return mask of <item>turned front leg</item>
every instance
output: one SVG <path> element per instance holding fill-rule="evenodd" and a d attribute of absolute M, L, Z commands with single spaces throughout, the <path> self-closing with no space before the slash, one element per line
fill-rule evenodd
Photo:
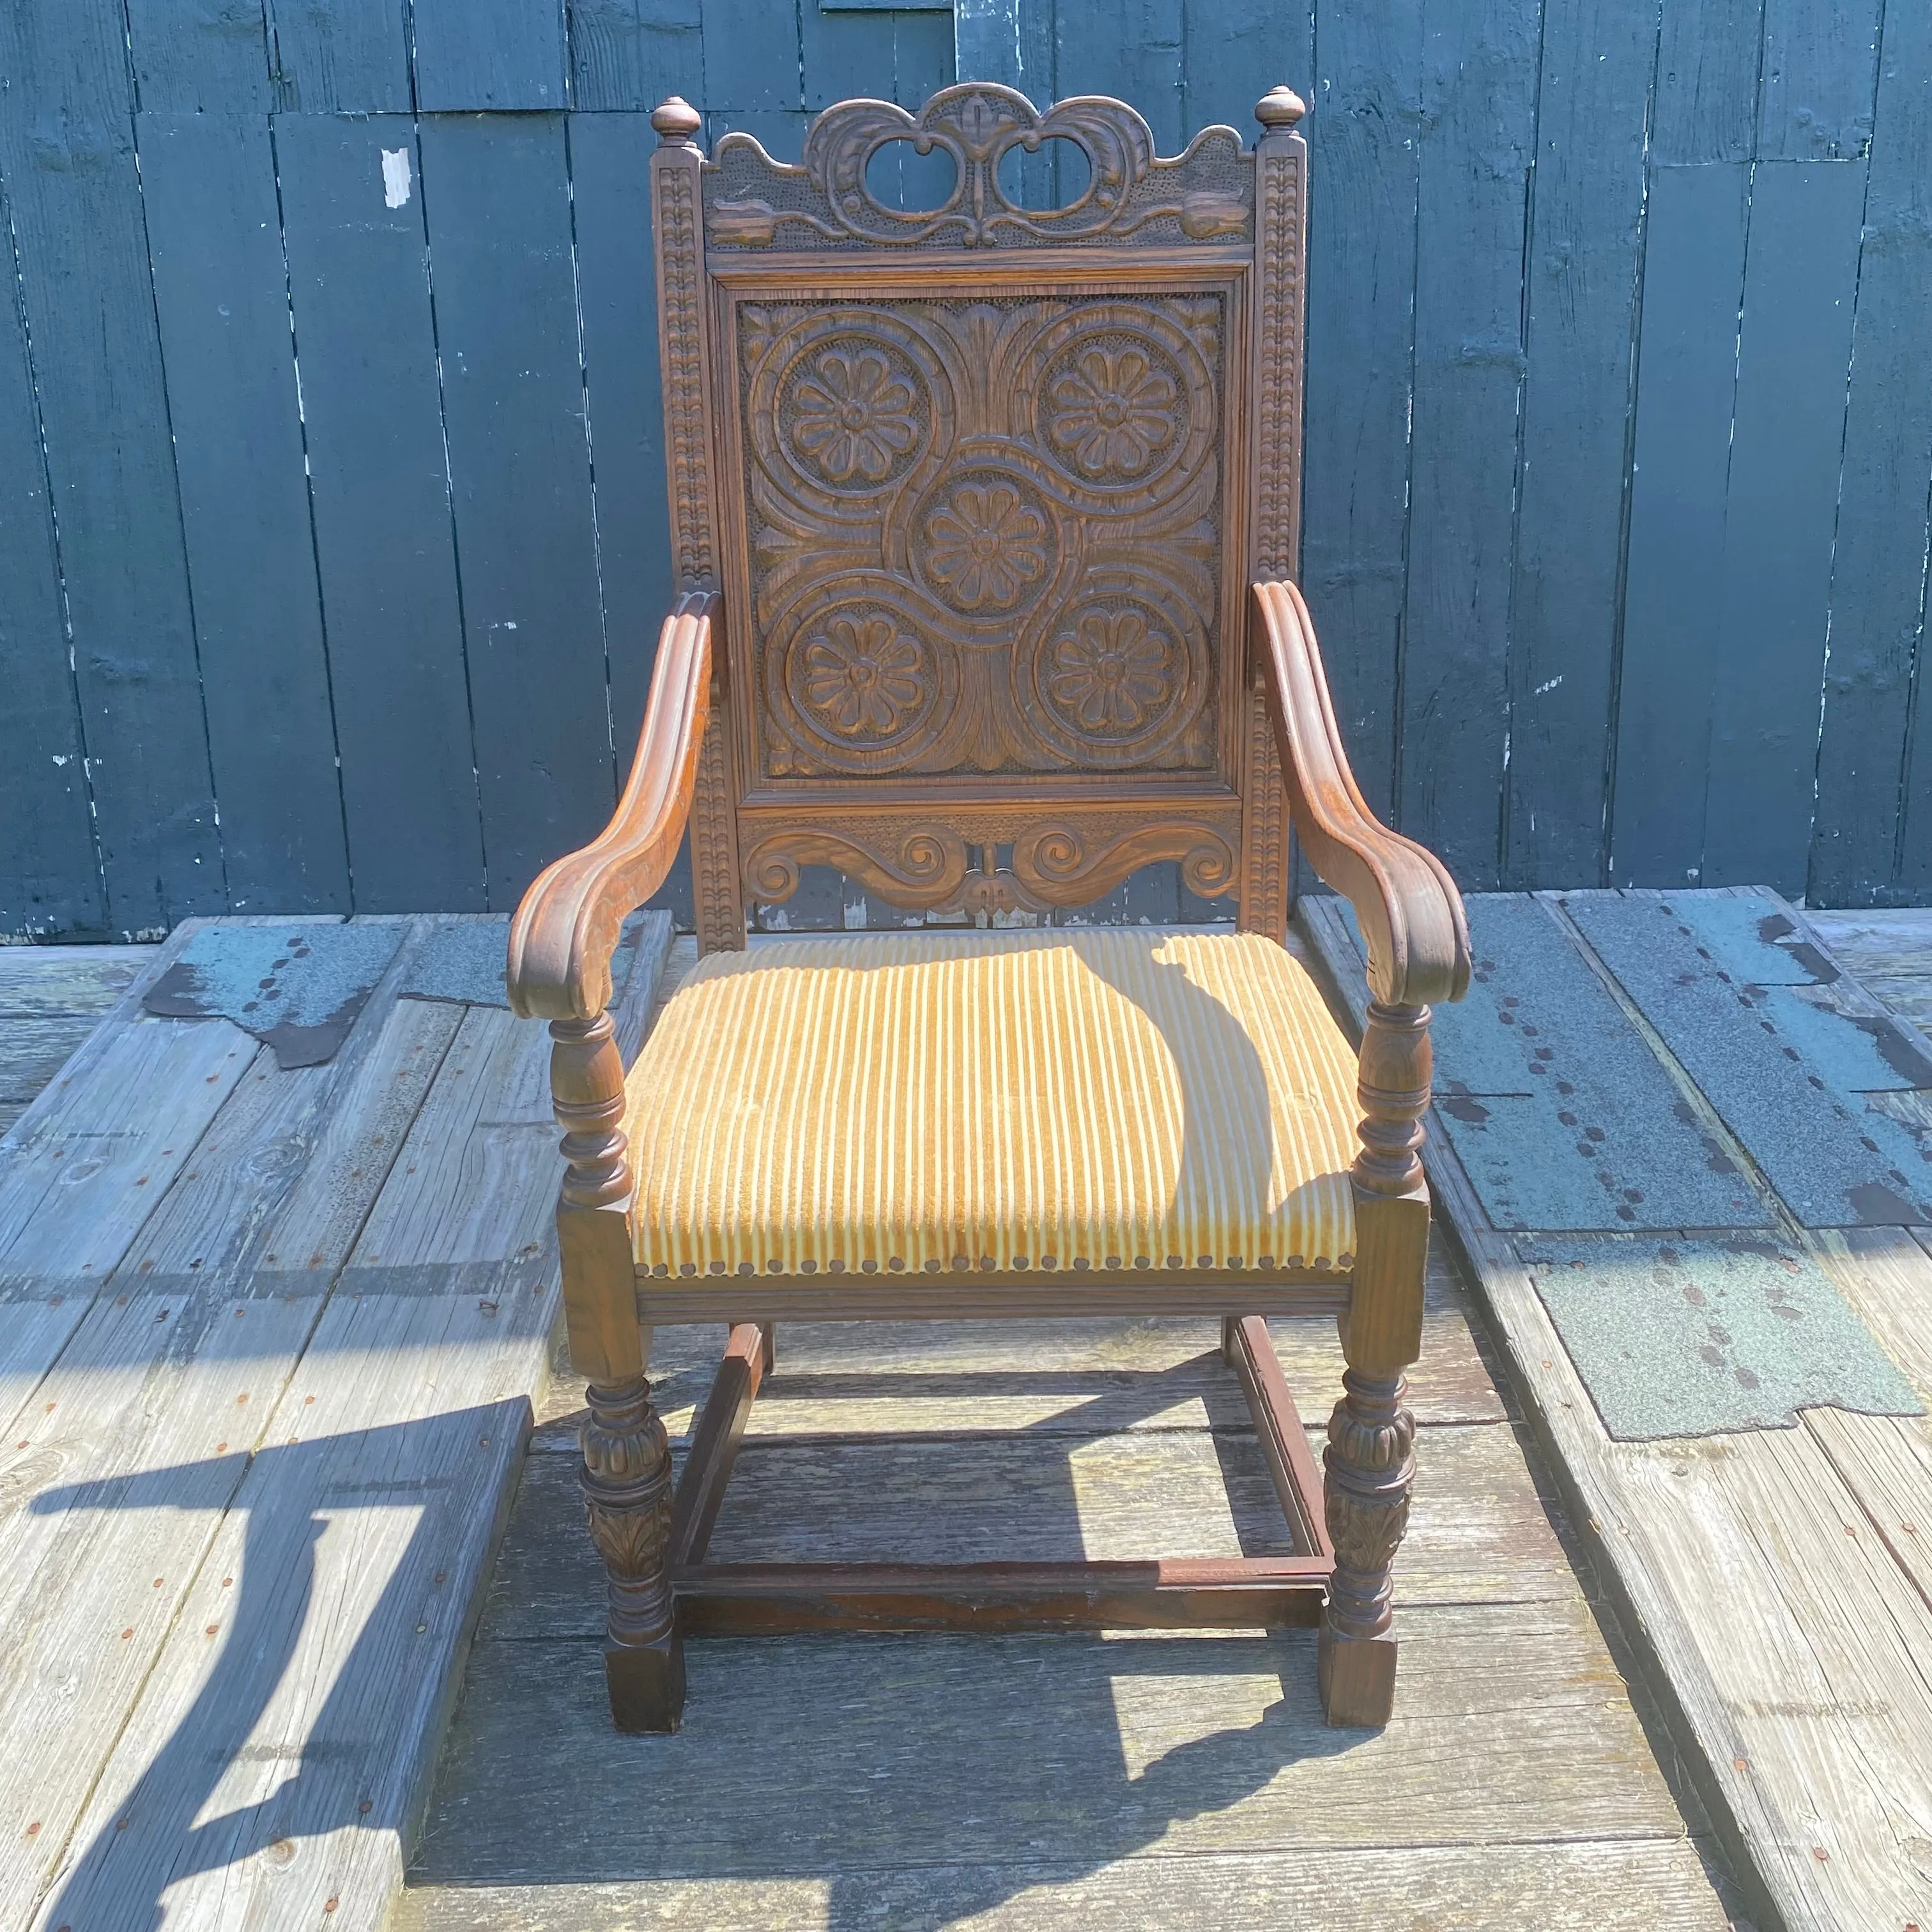
<path fill-rule="evenodd" d="M 587 1378 L 588 1416 L 580 1432 L 582 1487 L 591 1530 L 608 1575 L 607 1674 L 613 1720 L 620 1730 L 669 1732 L 679 1728 L 684 1694 L 683 1661 L 668 1568 L 672 1494 L 671 1464 L 664 1429 L 651 1402 L 645 1374 L 650 1336 L 638 1319 L 629 1210 L 630 1184 L 625 1134 L 623 1069 L 608 1013 L 590 1019 L 553 1022 L 552 1088 L 567 1166 L 557 1215 L 564 1304 L 573 1365 Z"/>
<path fill-rule="evenodd" d="M 584 1462 L 580 1479 L 592 1534 L 605 1564 L 608 1579 L 607 1679 L 614 1722 L 626 1732 L 672 1732 L 679 1729 L 685 1689 L 682 1654 L 668 1568 L 673 1496 L 671 1460 L 664 1425 L 650 1400 L 650 1384 L 640 1373 L 614 1388 L 591 1384 L 586 1391 L 589 1413 L 579 1432 Z"/>
<path fill-rule="evenodd" d="M 1358 1238 L 1350 1308 L 1342 1324 L 1345 1390 L 1331 1416 L 1324 1460 L 1325 1517 L 1336 1562 L 1319 1634 L 1319 1677 L 1328 1722 L 1338 1727 L 1386 1724 L 1393 1708 L 1396 1655 L 1391 1614 L 1394 1559 L 1407 1524 L 1414 1468 L 1414 1418 L 1403 1406 L 1404 1371 L 1420 1354 L 1429 1221 L 1428 1198 L 1419 1156 L 1431 1078 L 1428 1007 L 1370 1004 L 1360 1058 L 1361 1148 L 1353 1169 Z"/>

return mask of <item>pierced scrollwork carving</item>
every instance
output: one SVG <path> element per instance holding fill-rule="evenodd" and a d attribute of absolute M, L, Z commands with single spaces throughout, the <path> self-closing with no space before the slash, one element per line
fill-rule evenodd
<path fill-rule="evenodd" d="M 965 83 L 936 93 L 916 114 L 877 100 L 848 100 L 820 114 L 806 137 L 802 166 L 775 163 L 749 135 L 725 135 L 706 176 L 708 234 L 712 246 L 734 250 L 788 246 L 991 247 L 1137 239 L 1166 243 L 1241 241 L 1252 232 L 1253 163 L 1232 128 L 1208 129 L 1178 158 L 1157 159 L 1148 124 L 1125 104 L 1100 97 L 1070 98 L 1042 112 L 1016 91 L 989 83 Z M 1034 153 L 1050 140 L 1069 142 L 1086 157 L 1088 185 L 1066 207 L 1034 210 L 1011 201 L 1000 184 L 1000 163 L 1011 150 Z M 867 169 L 877 152 L 898 141 L 922 155 L 944 152 L 956 173 L 951 192 L 937 208 L 909 212 L 883 204 L 867 185 Z"/>

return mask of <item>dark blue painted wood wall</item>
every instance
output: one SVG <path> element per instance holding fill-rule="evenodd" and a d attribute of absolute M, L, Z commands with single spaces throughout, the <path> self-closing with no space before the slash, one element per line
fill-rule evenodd
<path fill-rule="evenodd" d="M 1932 16 L 1921 0 L 964 0 L 952 12 L 785 0 L 18 0 L 0 10 L 0 198 L 8 278 L 0 350 L 0 936 L 137 935 L 195 912 L 508 908 L 538 866 L 601 822 L 635 733 L 668 579 L 645 186 L 650 106 L 674 89 L 793 158 L 812 111 L 853 93 L 917 102 L 958 71 L 1012 81 L 1039 98 L 1099 90 L 1132 100 L 1167 150 L 1286 78 L 1310 98 L 1313 175 L 1305 575 L 1363 783 L 1377 805 L 1442 850 L 1466 886 L 1766 883 L 1828 903 L 1932 897 L 1932 718 L 1920 729 L 1932 442 Z"/>

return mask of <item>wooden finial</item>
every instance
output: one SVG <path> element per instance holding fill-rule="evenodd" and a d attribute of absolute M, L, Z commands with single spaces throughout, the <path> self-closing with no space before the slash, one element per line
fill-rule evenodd
<path fill-rule="evenodd" d="M 651 123 L 666 145 L 688 141 L 697 133 L 701 124 L 700 115 L 682 98 L 673 94 L 660 104 L 650 115 Z"/>
<path fill-rule="evenodd" d="M 1306 111 L 1304 102 L 1286 84 L 1276 86 L 1261 99 L 1255 110 L 1256 118 L 1269 129 L 1294 128 L 1304 117 Z"/>

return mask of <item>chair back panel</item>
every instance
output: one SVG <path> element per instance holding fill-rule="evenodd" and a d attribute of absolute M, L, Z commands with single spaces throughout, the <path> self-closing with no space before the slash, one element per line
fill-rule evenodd
<path fill-rule="evenodd" d="M 1256 158 L 1230 129 L 1208 129 L 1175 160 L 1156 159 L 1145 123 L 1120 102 L 1079 98 L 1041 114 L 1010 89 L 970 84 L 944 90 L 916 115 L 878 101 L 848 101 L 817 118 L 799 166 L 775 163 L 748 135 L 726 135 L 710 161 L 668 140 L 656 164 L 673 496 L 706 495 L 704 554 L 680 556 L 688 585 L 722 590 L 726 645 L 710 812 L 732 820 L 700 901 L 787 897 L 803 863 L 837 865 L 891 904 L 992 912 L 1090 902 L 1151 860 L 1176 860 L 1196 892 L 1241 895 L 1244 924 L 1269 924 L 1267 836 L 1244 806 L 1268 784 L 1272 747 L 1256 718 L 1243 648 L 1247 583 L 1290 566 L 1298 473 L 1301 142 L 1289 127 L 1270 131 L 1286 172 L 1262 170 L 1258 243 Z M 1061 140 L 1084 152 L 1089 182 L 1064 208 L 1028 209 L 1002 191 L 1001 161 Z M 924 212 L 887 207 L 866 186 L 873 158 L 895 141 L 952 160 L 951 194 Z M 703 406 L 680 420 L 672 350 L 681 278 L 692 293 Z M 680 171 L 686 200 L 667 208 L 667 176 Z"/>

